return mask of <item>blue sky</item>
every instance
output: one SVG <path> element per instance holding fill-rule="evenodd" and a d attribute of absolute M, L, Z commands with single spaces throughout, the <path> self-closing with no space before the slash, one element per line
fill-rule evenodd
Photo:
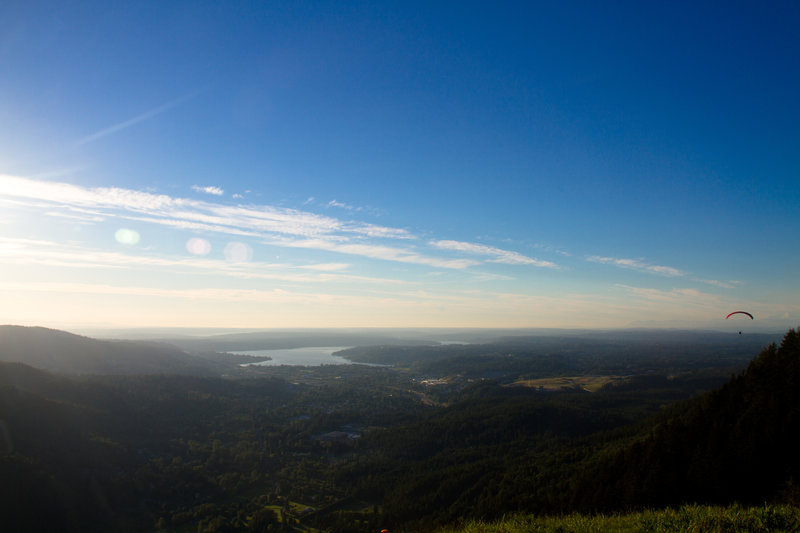
<path fill-rule="evenodd" d="M 557 3 L 385 2 L 9 2 L 0 7 L 0 322 L 70 328 L 177 326 L 206 327 L 626 327 L 630 326 L 739 328 L 723 318 L 739 307 L 754 312 L 762 329 L 800 325 L 800 39 L 800 6 L 795 2 L 561 2 Z"/>

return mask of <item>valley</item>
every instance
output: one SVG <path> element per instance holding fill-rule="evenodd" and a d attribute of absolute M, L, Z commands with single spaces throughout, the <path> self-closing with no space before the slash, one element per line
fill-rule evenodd
<path fill-rule="evenodd" d="M 17 330 L 15 347 L 0 353 L 7 362 L 0 364 L 0 424 L 3 447 L 0 468 L 6 479 L 29 479 L 18 492 L 6 485 L 4 516 L 21 531 L 40 526 L 42 501 L 55 509 L 60 531 L 229 531 L 380 531 L 429 531 L 466 519 L 491 520 L 522 511 L 539 515 L 615 508 L 611 494 L 604 496 L 583 473 L 594 471 L 598 480 L 607 474 L 609 456 L 635 443 L 746 369 L 771 337 L 734 338 L 700 333 L 651 334 L 626 332 L 589 337 L 556 336 L 497 338 L 484 343 L 386 345 L 364 346 L 338 351 L 335 355 L 363 364 L 247 366 L 227 352 L 180 352 L 205 370 L 186 374 L 167 364 L 159 373 L 59 373 L 9 361 L 11 354 L 27 353 Z M 82 343 L 96 347 L 94 339 L 67 337 L 72 348 L 59 354 L 45 339 L 69 334 L 33 328 L 26 346 L 50 346 L 50 360 L 63 366 Z M 778 500 L 789 494 L 777 485 L 769 497 Z M 159 359 L 142 355 L 151 370 Z M 620 500 L 617 508 L 646 503 Z M 146 355 L 152 344 L 135 345 Z"/>

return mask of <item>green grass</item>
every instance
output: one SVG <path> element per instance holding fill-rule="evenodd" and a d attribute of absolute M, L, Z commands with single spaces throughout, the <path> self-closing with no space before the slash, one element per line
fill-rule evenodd
<path fill-rule="evenodd" d="M 668 533 L 677 532 L 694 533 L 717 532 L 800 532 L 800 508 L 782 505 L 769 505 L 747 508 L 738 506 L 718 507 L 691 505 L 675 509 L 639 512 L 628 514 L 591 516 L 575 514 L 556 517 L 538 517 L 527 515 L 514 515 L 494 522 L 470 521 L 460 526 L 443 528 L 438 533 L 550 533 L 605 532 L 624 533 L 629 532 Z"/>

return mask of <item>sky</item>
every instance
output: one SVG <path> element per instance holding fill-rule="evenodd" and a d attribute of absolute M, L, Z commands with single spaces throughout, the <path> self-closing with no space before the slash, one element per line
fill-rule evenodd
<path fill-rule="evenodd" d="M 467 327 L 780 329 L 800 326 L 800 6 L 799 2 L 356 2 L 45 2 L 8 0 L 0 3 L 0 323 L 72 329 L 143 327 L 315 328 L 320 327 Z M 750 319 L 724 316 L 739 309 L 754 313 Z"/>

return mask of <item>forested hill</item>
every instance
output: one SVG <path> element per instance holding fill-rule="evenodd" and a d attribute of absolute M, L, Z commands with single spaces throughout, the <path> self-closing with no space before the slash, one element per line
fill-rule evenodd
<path fill-rule="evenodd" d="M 759 504 L 779 500 L 800 504 L 800 455 L 797 450 L 800 439 L 800 332 L 793 330 L 786 334 L 780 346 L 772 345 L 762 351 L 741 374 L 722 387 L 692 402 L 689 408 L 653 428 L 645 438 L 620 451 L 588 472 L 577 485 L 574 507 L 593 510 L 631 507 L 675 505 L 686 502 Z"/>
<path fill-rule="evenodd" d="M 800 333 L 790 330 L 779 345 L 747 351 L 728 342 L 699 345 L 592 343 L 534 339 L 517 347 L 488 345 L 391 350 L 415 356 L 407 366 L 331 365 L 316 367 L 264 367 L 237 379 L 172 375 L 111 375 L 71 376 L 30 368 L 35 361 L 43 368 L 91 368 L 90 363 L 119 365 L 148 353 L 149 346 L 176 367 L 189 355 L 166 346 L 93 340 L 44 328 L 0 328 L 0 356 L 28 364 L 0 362 L 0 499 L 0 531 L 270 531 L 363 532 L 421 532 L 472 519 L 488 520 L 519 512 L 546 515 L 662 507 L 685 503 L 800 503 L 795 485 L 800 475 L 796 445 L 800 440 Z"/>
<path fill-rule="evenodd" d="M 0 362 L 17 362 L 48 371 L 77 374 L 169 374 L 218 375 L 221 370 L 220 365 L 188 354 L 170 345 L 143 342 L 98 340 L 48 328 L 5 325 L 0 327 Z"/>

